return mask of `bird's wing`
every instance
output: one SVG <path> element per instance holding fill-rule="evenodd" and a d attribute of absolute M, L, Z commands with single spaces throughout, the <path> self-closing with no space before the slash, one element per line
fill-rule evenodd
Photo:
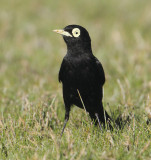
<path fill-rule="evenodd" d="M 98 78 L 99 76 L 99 81 L 100 81 L 103 86 L 105 82 L 105 75 L 104 70 L 101 63 L 99 61 L 95 56 L 95 59 L 97 68 Z"/>
<path fill-rule="evenodd" d="M 65 69 L 65 60 L 63 59 L 60 69 L 58 78 L 59 82 L 62 82 Z"/>

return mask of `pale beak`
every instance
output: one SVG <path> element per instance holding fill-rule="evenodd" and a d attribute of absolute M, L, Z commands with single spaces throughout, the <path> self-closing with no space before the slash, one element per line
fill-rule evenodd
<path fill-rule="evenodd" d="M 58 30 L 54 30 L 52 31 L 62 35 L 70 37 L 72 37 L 72 35 L 68 32 L 61 29 L 56 29 Z"/>

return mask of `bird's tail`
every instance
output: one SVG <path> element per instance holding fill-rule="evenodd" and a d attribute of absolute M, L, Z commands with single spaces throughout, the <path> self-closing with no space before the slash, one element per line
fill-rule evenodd
<path fill-rule="evenodd" d="M 102 110 L 102 112 L 99 112 L 98 115 L 99 120 L 102 125 L 103 123 L 103 127 L 106 128 L 106 127 L 111 130 L 113 130 L 112 124 L 113 120 L 112 119 L 109 115 L 105 110 Z M 92 120 L 93 120 L 95 125 L 99 125 L 97 124 L 99 123 L 97 118 L 95 115 L 95 114 L 90 113 L 90 116 Z"/>

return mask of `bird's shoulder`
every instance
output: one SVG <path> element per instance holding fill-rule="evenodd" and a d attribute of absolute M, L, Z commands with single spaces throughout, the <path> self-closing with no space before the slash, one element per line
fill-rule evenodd
<path fill-rule="evenodd" d="M 105 73 L 102 65 L 100 61 L 94 56 L 94 61 L 98 75 L 99 78 L 102 85 L 105 83 Z"/>

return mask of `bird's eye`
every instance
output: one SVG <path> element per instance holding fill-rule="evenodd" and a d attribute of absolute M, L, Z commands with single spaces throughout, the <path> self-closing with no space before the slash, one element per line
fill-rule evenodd
<path fill-rule="evenodd" d="M 75 37 L 79 37 L 80 35 L 80 30 L 78 28 L 74 28 L 72 31 L 73 36 Z"/>

